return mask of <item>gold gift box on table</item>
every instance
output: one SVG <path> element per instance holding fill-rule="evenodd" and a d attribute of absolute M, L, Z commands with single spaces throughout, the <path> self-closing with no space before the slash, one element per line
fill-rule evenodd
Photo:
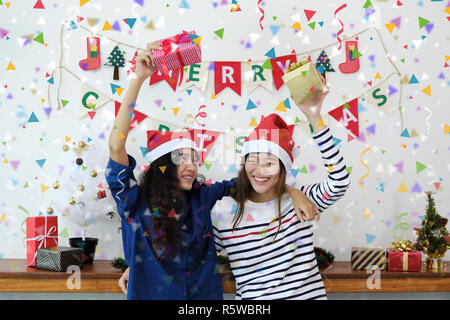
<path fill-rule="evenodd" d="M 285 75 L 282 76 L 283 81 L 288 87 L 291 93 L 293 99 L 296 104 L 299 104 L 303 102 L 313 98 L 319 94 L 324 90 L 324 86 L 319 76 L 318 72 L 315 68 L 312 63 L 305 59 L 304 59 L 298 63 L 292 63 L 288 69 Z"/>

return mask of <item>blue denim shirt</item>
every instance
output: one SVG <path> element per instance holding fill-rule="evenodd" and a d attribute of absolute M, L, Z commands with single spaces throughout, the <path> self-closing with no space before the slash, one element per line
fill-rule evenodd
<path fill-rule="evenodd" d="M 125 166 L 114 161 L 110 157 L 106 170 L 106 179 L 120 215 L 124 254 L 130 270 L 129 275 L 127 299 L 166 299 L 177 300 L 200 299 L 223 299 L 222 287 L 214 241 L 211 217 L 211 210 L 215 202 L 228 195 L 230 187 L 234 187 L 235 179 L 215 183 L 210 186 L 204 184 L 199 188 L 186 193 L 187 203 L 184 214 L 179 219 L 182 235 L 180 252 L 174 258 L 161 262 L 157 260 L 151 249 L 152 227 L 152 214 L 138 187 L 133 171 L 136 166 L 136 160 L 128 154 L 129 166 Z"/>

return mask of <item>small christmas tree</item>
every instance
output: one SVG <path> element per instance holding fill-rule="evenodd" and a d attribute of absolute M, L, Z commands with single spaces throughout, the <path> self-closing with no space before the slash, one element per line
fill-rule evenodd
<path fill-rule="evenodd" d="M 417 234 L 417 239 L 416 246 L 419 251 L 425 252 L 428 258 L 442 258 L 445 254 L 450 245 L 450 237 L 446 227 L 448 219 L 441 216 L 436 212 L 435 203 L 431 191 L 426 192 L 428 202 L 426 211 L 426 215 L 422 222 L 422 228 L 414 228 Z"/>
<path fill-rule="evenodd" d="M 72 150 L 77 156 L 69 155 L 71 163 L 66 165 L 53 186 L 55 194 L 49 207 L 53 213 L 53 207 L 58 212 L 82 228 L 82 239 L 86 239 L 86 228 L 101 218 L 106 218 L 110 212 L 115 212 L 116 205 L 107 186 L 104 174 L 104 167 L 107 162 L 105 158 L 105 153 L 101 150 L 96 150 L 94 144 L 79 141 L 77 145 L 74 144 Z M 64 152 L 70 151 L 70 147 L 67 144 L 62 147 Z"/>
<path fill-rule="evenodd" d="M 113 80 L 119 80 L 119 67 L 124 67 L 125 65 L 125 59 L 123 55 L 118 46 L 115 46 L 108 57 L 108 62 L 104 64 L 107 66 L 113 66 L 114 68 Z"/>
<path fill-rule="evenodd" d="M 323 49 L 321 53 L 319 56 L 316 61 L 316 65 L 315 66 L 318 71 L 325 77 L 325 73 L 326 71 L 331 72 L 335 72 L 335 70 L 331 67 L 330 60 L 329 58 L 324 50 Z"/>

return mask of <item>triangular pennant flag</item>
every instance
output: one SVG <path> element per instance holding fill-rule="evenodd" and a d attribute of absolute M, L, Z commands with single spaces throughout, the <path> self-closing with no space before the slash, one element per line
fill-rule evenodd
<path fill-rule="evenodd" d="M 220 29 L 219 29 L 213 32 L 221 39 L 223 39 L 224 28 Z"/>
<path fill-rule="evenodd" d="M 79 107 L 78 118 L 82 117 L 90 112 L 96 111 L 105 104 L 111 100 L 111 99 L 99 91 L 95 89 L 86 83 L 82 81 L 80 88 L 80 98 Z M 91 113 L 91 119 L 93 116 Z"/>
<path fill-rule="evenodd" d="M 430 21 L 426 19 L 419 16 L 418 18 L 419 22 L 419 28 L 421 29 L 429 23 Z"/>
<path fill-rule="evenodd" d="M 286 112 L 286 108 L 284 104 L 284 101 L 281 101 L 277 106 L 275 109 L 275 111 L 277 111 Z"/>
<path fill-rule="evenodd" d="M 390 33 L 392 34 L 393 30 L 396 25 L 395 23 L 389 23 L 385 24 L 385 25 L 389 32 Z"/>
<path fill-rule="evenodd" d="M 403 181 L 397 190 L 397 192 L 409 192 L 404 182 Z"/>
<path fill-rule="evenodd" d="M 106 20 L 105 19 L 104 27 L 103 25 L 102 31 L 113 30 L 113 28 L 110 23 Z"/>
<path fill-rule="evenodd" d="M 124 19 L 125 23 L 131 28 L 129 29 L 132 29 L 137 19 L 135 18 L 128 18 Z"/>
<path fill-rule="evenodd" d="M 16 70 L 16 69 L 12 62 L 10 61 L 8 65 L 6 70 L 8 71 L 15 70 Z"/>
<path fill-rule="evenodd" d="M 41 0 L 37 0 L 37 1 L 34 6 L 33 9 L 45 9 L 45 8 Z"/>
<path fill-rule="evenodd" d="M 39 35 L 34 38 L 33 37 L 33 41 L 35 41 L 39 43 L 44 44 L 44 38 L 43 33 L 42 31 Z"/>
<path fill-rule="evenodd" d="M 250 98 L 247 104 L 246 110 L 254 109 L 258 107 L 257 106 Z"/>
<path fill-rule="evenodd" d="M 330 111 L 329 110 L 329 114 L 339 122 L 341 122 L 347 130 L 349 130 L 354 136 L 359 137 L 359 125 L 358 102 L 358 98 L 356 98 Z"/>
<path fill-rule="evenodd" d="M 422 171 L 428 167 L 422 163 L 418 161 L 416 161 L 416 174 L 420 173 Z"/>
<path fill-rule="evenodd" d="M 36 160 L 36 162 L 42 169 L 46 161 L 46 159 L 39 159 L 41 160 Z"/>
<path fill-rule="evenodd" d="M 429 96 L 431 96 L 431 87 L 429 84 L 427 87 L 421 90 L 421 91 Z"/>
<path fill-rule="evenodd" d="M 30 117 L 27 122 L 29 123 L 32 122 L 39 122 L 38 118 L 37 117 L 33 111 Z"/>
<path fill-rule="evenodd" d="M 305 9 L 304 12 L 307 19 L 308 22 L 314 15 L 315 15 L 316 11 L 310 10 Z"/>

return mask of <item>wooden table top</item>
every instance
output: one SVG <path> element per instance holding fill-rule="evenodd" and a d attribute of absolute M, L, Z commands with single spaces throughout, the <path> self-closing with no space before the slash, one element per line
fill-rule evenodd
<path fill-rule="evenodd" d="M 74 292 L 66 288 L 66 281 L 71 273 L 42 270 L 31 267 L 26 267 L 26 259 L 0 259 L 0 291 L 31 292 Z M 439 291 L 450 292 L 450 261 L 445 261 L 443 269 L 438 271 L 426 268 L 423 262 L 421 272 L 396 272 L 380 271 L 381 285 L 379 292 L 404 292 L 413 291 L 434 292 Z M 360 270 L 352 270 L 350 261 L 335 261 L 330 267 L 320 270 L 327 292 L 365 292 L 372 291 L 367 285 L 367 279 L 372 275 L 374 271 Z M 80 271 L 80 278 L 84 280 L 82 292 L 121 292 L 117 282 L 123 272 L 112 267 L 110 260 L 95 260 L 93 264 L 84 264 Z M 224 293 L 235 293 L 235 281 L 229 265 L 221 264 L 220 269 Z"/>
<path fill-rule="evenodd" d="M 0 259 L 0 278 L 12 278 L 16 277 L 25 278 L 46 278 L 50 276 L 53 278 L 67 278 L 67 272 L 59 272 L 36 269 L 35 267 L 26 267 L 26 259 Z M 111 260 L 95 260 L 93 264 L 84 264 L 81 270 L 81 274 L 83 278 L 108 279 L 118 279 L 122 274 L 121 270 L 116 270 L 111 264 Z M 326 269 L 321 269 L 320 273 L 330 279 L 348 279 L 367 278 L 369 273 L 367 270 L 352 270 L 351 265 L 349 261 L 335 261 L 331 266 Z M 397 272 L 379 271 L 382 278 L 450 278 L 450 261 L 445 261 L 443 270 L 438 271 L 431 269 L 426 269 L 423 262 L 421 272 Z M 225 279 L 233 280 L 233 276 L 229 265 L 220 265 L 220 272 Z"/>

